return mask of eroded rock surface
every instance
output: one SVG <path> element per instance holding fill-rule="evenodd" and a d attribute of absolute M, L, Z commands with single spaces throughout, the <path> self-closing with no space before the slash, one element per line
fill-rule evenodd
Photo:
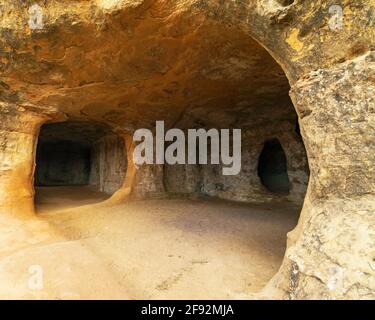
<path fill-rule="evenodd" d="M 126 179 L 111 199 L 112 203 L 122 202 L 132 197 L 145 198 L 203 195 L 241 201 L 267 201 L 284 199 L 301 202 L 305 193 L 310 167 L 310 181 L 299 225 L 289 236 L 289 246 L 281 269 L 264 292 L 269 296 L 279 298 L 374 298 L 374 195 L 375 191 L 374 158 L 375 125 L 374 114 L 374 0 L 336 0 L 336 13 L 331 11 L 332 1 L 268 0 L 227 1 L 211 0 L 147 0 L 35 1 L 41 7 L 41 28 L 32 28 L 34 13 L 29 11 L 34 2 L 4 0 L 0 5 L 0 213 L 14 216 L 33 215 L 33 184 L 36 144 L 40 128 L 45 122 L 72 121 L 90 121 L 105 124 L 125 142 L 127 158 Z M 241 175 L 225 178 L 217 174 L 220 166 L 145 166 L 137 169 L 132 163 L 132 133 L 139 128 L 153 128 L 156 120 L 165 120 L 167 128 L 241 128 L 243 133 L 243 159 Z M 268 139 L 278 139 L 285 153 L 291 192 L 286 196 L 274 195 L 261 185 L 257 172 L 257 163 L 264 144 Z M 108 184 L 99 183 L 101 189 L 113 191 L 121 183 L 112 181 Z M 297 114 L 303 139 L 298 135 Z M 288 94 L 291 85 L 294 106 Z"/>
<path fill-rule="evenodd" d="M 374 257 L 375 229 L 375 212 L 373 156 L 375 152 L 375 99 L 375 84 L 373 80 L 375 69 L 374 52 L 329 69 L 310 73 L 305 79 L 301 79 L 292 89 L 292 95 L 303 126 L 302 133 L 306 143 L 311 173 L 309 190 L 298 226 L 290 237 L 290 246 L 287 251 L 283 271 L 289 273 L 289 281 L 282 280 L 283 288 L 291 298 L 339 298 L 372 299 L 375 291 Z"/>

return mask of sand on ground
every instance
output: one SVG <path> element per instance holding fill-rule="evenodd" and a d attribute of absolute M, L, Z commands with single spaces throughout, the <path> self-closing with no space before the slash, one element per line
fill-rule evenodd
<path fill-rule="evenodd" d="M 99 203 L 109 197 L 86 187 L 50 187 L 37 189 L 37 217 L 26 220 L 21 220 L 5 216 L 0 217 L 0 299 L 221 299 L 250 298 L 266 284 L 277 271 L 282 261 L 286 245 L 286 235 L 297 223 L 299 208 L 289 203 L 244 204 L 218 200 L 163 200 L 137 201 L 111 206 Z"/>

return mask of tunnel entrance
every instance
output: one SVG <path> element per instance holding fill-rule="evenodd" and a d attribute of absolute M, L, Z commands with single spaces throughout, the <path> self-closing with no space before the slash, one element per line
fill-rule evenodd
<path fill-rule="evenodd" d="M 211 26 L 202 27 L 190 44 L 206 49 L 192 59 L 189 50 L 177 64 L 187 72 L 181 72 L 173 69 L 155 77 L 146 73 L 141 84 L 117 81 L 108 86 L 107 82 L 78 87 L 80 100 L 74 100 L 74 114 L 71 107 L 64 109 L 66 99 L 61 101 L 61 110 L 71 116 L 80 113 L 110 122 L 119 127 L 126 128 L 130 151 L 131 133 L 140 128 L 154 129 L 155 121 L 164 120 L 167 129 L 176 128 L 182 130 L 187 138 L 190 129 L 241 130 L 241 170 L 238 175 L 223 176 L 223 164 L 153 164 L 129 168 L 128 180 L 112 205 L 81 208 L 60 214 L 56 219 L 63 219 L 64 234 L 69 222 L 74 232 L 68 237 L 77 239 L 77 228 L 89 243 L 95 239 L 94 246 L 106 262 L 115 260 L 116 270 L 110 269 L 110 273 L 118 272 L 125 286 L 131 281 L 137 290 L 155 298 L 197 298 L 200 291 L 204 297 L 219 298 L 228 297 L 228 292 L 254 292 L 261 289 L 278 270 L 282 262 L 286 247 L 286 234 L 296 226 L 308 181 L 308 168 L 306 152 L 297 126 L 297 115 L 289 95 L 290 85 L 283 70 L 264 48 L 246 34 L 237 34 L 232 30 L 215 31 L 215 41 L 207 41 L 207 34 L 213 35 Z M 120 170 L 126 165 L 116 145 L 122 144 L 110 129 L 100 124 L 87 121 L 70 121 L 65 123 L 44 125 L 40 135 L 37 160 L 37 210 L 45 208 L 55 209 L 62 202 L 67 206 L 99 201 L 114 192 L 120 185 L 126 170 Z M 172 286 L 167 285 L 181 269 L 190 270 L 193 264 L 194 272 L 188 272 Z M 113 79 L 122 79 L 117 59 L 108 59 L 108 63 L 115 62 L 108 71 L 118 70 Z M 145 252 L 151 262 L 145 266 L 139 252 Z M 207 144 L 207 159 L 211 158 L 211 145 Z M 49 152 L 62 153 L 56 160 Z M 149 274 L 156 275 L 151 286 Z M 134 269 L 140 270 L 134 279 Z M 106 270 L 98 270 L 98 274 L 104 274 Z M 165 60 L 161 58 L 153 67 Z M 170 61 L 172 67 L 177 61 Z M 123 61 L 125 67 L 129 61 Z"/>
<path fill-rule="evenodd" d="M 271 192 L 283 194 L 288 194 L 290 190 L 290 184 L 288 175 L 287 170 L 287 159 L 284 151 L 279 140 L 277 139 L 272 139 L 265 142 L 264 146 L 259 158 L 258 169 L 258 174 L 260 178 L 263 185 Z"/>
<path fill-rule="evenodd" d="M 40 207 L 47 203 L 51 206 L 54 202 L 58 208 L 60 203 L 76 205 L 96 202 L 106 199 L 122 186 L 127 164 L 125 150 L 122 139 L 118 136 L 107 126 L 100 123 L 88 121 L 70 121 L 65 123 L 45 124 L 41 129 L 37 145 L 36 160 L 35 185 L 36 193 L 36 205 Z"/>
<path fill-rule="evenodd" d="M 90 146 L 79 142 L 67 141 L 57 141 L 41 143 L 38 145 L 37 154 L 37 161 L 38 165 L 36 173 L 36 186 L 62 186 L 85 185 L 89 184 L 91 161 Z"/>

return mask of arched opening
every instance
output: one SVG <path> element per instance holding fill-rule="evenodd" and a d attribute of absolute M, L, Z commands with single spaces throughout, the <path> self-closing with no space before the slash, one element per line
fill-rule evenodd
<path fill-rule="evenodd" d="M 148 18 L 164 14 L 158 10 L 142 19 L 126 20 L 128 32 L 124 32 L 123 15 L 119 25 L 111 21 L 104 37 L 89 37 L 93 42 L 87 45 L 85 36 L 79 46 L 72 46 L 58 62 L 58 68 L 47 74 L 60 85 L 51 86 L 39 100 L 57 107 L 71 118 L 80 115 L 112 124 L 130 134 L 140 128 L 152 128 L 156 120 L 164 120 L 170 127 L 182 129 L 186 135 L 188 129 L 242 129 L 242 167 L 238 175 L 223 176 L 223 164 L 193 165 L 150 165 L 148 169 L 128 167 L 135 179 L 126 182 L 118 197 L 131 193 L 142 200 L 131 203 L 118 201 L 114 204 L 82 208 L 56 215 L 46 215 L 56 228 L 63 226 L 63 234 L 72 242 L 62 248 L 58 255 L 51 255 L 51 251 L 40 247 L 39 261 L 48 261 L 48 273 L 54 275 L 56 264 L 64 257 L 64 268 L 56 277 L 60 292 L 68 292 L 61 279 L 71 279 L 71 290 L 82 298 L 103 298 L 102 291 L 112 298 L 117 293 L 128 293 L 131 298 L 152 298 L 223 299 L 248 295 L 262 289 L 280 267 L 286 248 L 286 234 L 296 226 L 307 183 L 307 159 L 303 144 L 295 129 L 297 115 L 289 96 L 290 86 L 283 70 L 264 48 L 242 31 L 227 24 L 204 19 L 191 28 L 190 19 L 178 22 L 178 13 L 170 24 L 163 19 Z M 41 130 L 37 157 L 36 188 L 38 213 L 48 208 L 92 203 L 106 197 L 119 187 L 119 180 L 113 183 L 106 177 L 127 157 L 108 156 L 108 148 L 116 143 L 100 142 L 113 132 L 101 124 L 88 121 L 69 121 L 61 124 L 46 124 Z M 277 137 L 283 147 L 286 160 L 282 171 L 289 176 L 289 193 L 269 192 L 262 184 L 258 174 L 258 161 L 264 142 Z M 156 39 L 145 34 L 159 29 L 164 36 Z M 83 277 L 90 273 L 97 275 L 98 282 Z M 39 58 L 50 62 L 52 57 L 40 53 Z M 82 242 L 93 249 L 88 252 L 82 250 Z M 62 154 L 54 159 L 50 153 Z M 129 283 L 135 285 L 129 293 Z M 73 270 L 70 275 L 63 270 Z"/>
<path fill-rule="evenodd" d="M 204 66 L 205 75 L 211 82 L 202 87 L 207 91 L 203 92 L 196 89 L 204 98 L 189 106 L 173 125 L 183 130 L 186 136 L 189 128 L 241 129 L 242 137 L 242 167 L 239 175 L 227 176 L 222 175 L 223 164 L 210 165 L 164 165 L 164 185 L 169 195 L 204 199 L 208 201 L 204 206 L 196 205 L 202 217 L 194 216 L 193 203 L 181 203 L 181 207 L 186 207 L 186 217 L 182 218 L 187 226 L 200 230 L 198 223 L 204 226 L 207 233 L 211 232 L 222 245 L 229 244 L 236 247 L 238 251 L 249 252 L 248 261 L 238 266 L 237 273 L 243 275 L 250 271 L 253 276 L 242 278 L 252 284 L 246 288 L 242 288 L 243 292 L 254 293 L 263 288 L 280 267 L 285 253 L 287 241 L 287 233 L 294 229 L 297 224 L 308 185 L 309 170 L 306 152 L 299 128 L 298 117 L 289 94 L 290 86 L 286 75 L 280 66 L 262 46 L 249 39 L 249 51 L 240 58 L 241 54 L 234 50 L 236 59 L 228 59 L 231 68 L 226 69 L 224 65 Z M 226 240 L 235 235 L 241 242 Z M 246 67 L 240 72 L 238 60 Z M 210 209 L 217 213 L 214 217 L 209 214 Z M 246 258 L 239 254 L 232 259 Z M 225 236 L 226 230 L 231 230 L 231 235 Z M 282 3 L 288 5 L 292 3 L 286 1 Z"/>
<path fill-rule="evenodd" d="M 282 194 L 289 194 L 290 188 L 290 184 L 288 175 L 287 170 L 287 159 L 284 151 L 278 139 L 272 139 L 265 142 L 261 153 L 259 157 L 258 170 L 258 174 L 260 178 L 263 185 L 271 192 Z"/>
<path fill-rule="evenodd" d="M 39 212 L 45 209 L 60 209 L 99 202 L 108 198 L 122 185 L 126 170 L 126 154 L 123 141 L 106 125 L 90 121 L 69 121 L 60 123 L 46 124 L 42 126 L 39 136 L 36 155 L 35 187 L 36 191 L 36 205 Z"/>

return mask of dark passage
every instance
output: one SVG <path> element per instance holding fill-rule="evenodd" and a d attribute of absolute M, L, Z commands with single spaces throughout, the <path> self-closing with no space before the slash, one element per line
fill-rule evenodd
<path fill-rule="evenodd" d="M 287 161 L 285 153 L 278 139 L 273 139 L 265 142 L 264 146 L 259 158 L 258 169 L 258 174 L 260 178 L 263 185 L 270 191 L 275 193 L 288 194 L 289 192 L 289 178 L 287 172 Z"/>
<path fill-rule="evenodd" d="M 86 185 L 91 187 L 95 190 L 109 194 L 115 192 L 122 184 L 126 169 L 126 155 L 123 141 L 120 137 L 113 133 L 109 127 L 101 123 L 90 121 L 71 121 L 62 123 L 47 124 L 42 127 L 39 137 L 36 158 L 36 165 L 35 184 L 37 187 L 62 186 L 82 186 Z"/>
<path fill-rule="evenodd" d="M 36 186 L 62 186 L 85 185 L 89 184 L 90 166 L 91 161 L 90 156 L 90 147 L 87 145 L 70 141 L 60 141 L 56 142 L 42 142 L 38 144 L 37 157 Z"/>

